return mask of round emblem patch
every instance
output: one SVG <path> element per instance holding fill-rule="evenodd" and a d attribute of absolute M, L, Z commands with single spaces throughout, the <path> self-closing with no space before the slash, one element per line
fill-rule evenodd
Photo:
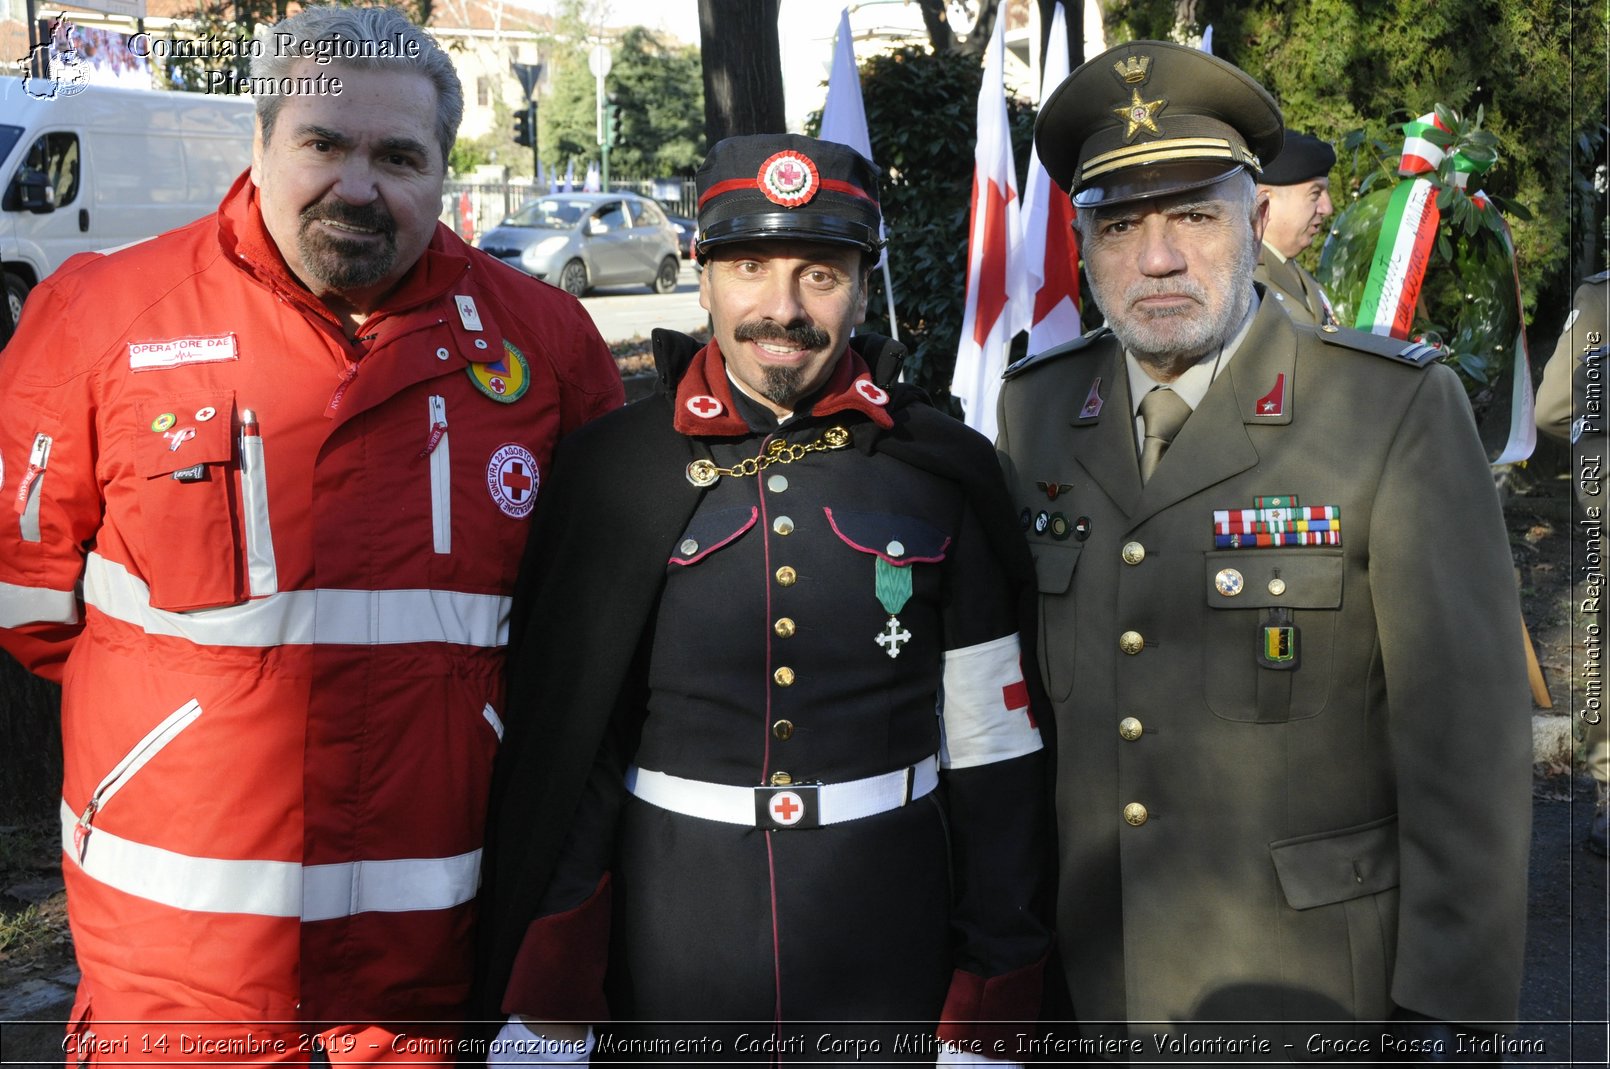
<path fill-rule="evenodd" d="M 469 362 L 466 372 L 481 393 L 501 403 L 513 403 L 525 394 L 530 384 L 530 372 L 526 357 L 506 338 L 503 343 L 504 355 L 499 361 L 487 363 Z"/>
<path fill-rule="evenodd" d="M 883 406 L 889 402 L 889 394 L 879 387 L 869 379 L 862 378 L 856 380 L 854 384 L 855 391 L 866 400 L 874 405 Z"/>
<path fill-rule="evenodd" d="M 163 413 L 155 418 L 150 425 L 152 431 L 158 433 L 165 432 L 172 428 L 177 422 L 176 415 L 170 412 L 168 413 Z"/>
<path fill-rule="evenodd" d="M 803 818 L 805 811 L 803 800 L 797 793 L 790 791 L 782 791 L 773 796 L 768 806 L 768 811 L 771 818 L 778 825 L 789 826 L 799 822 Z"/>
<path fill-rule="evenodd" d="M 685 408 L 696 417 L 704 419 L 710 419 L 720 415 L 724 411 L 724 406 L 718 399 L 708 395 L 696 395 L 685 401 Z"/>
<path fill-rule="evenodd" d="M 1221 595 L 1228 596 L 1234 596 L 1240 593 L 1244 585 L 1244 577 L 1237 569 L 1231 568 L 1221 569 L 1215 576 L 1214 583 L 1216 588 Z"/>
<path fill-rule="evenodd" d="M 789 208 L 797 207 L 810 201 L 819 189 L 819 176 L 814 162 L 800 152 L 786 149 L 770 157 L 761 166 L 757 179 L 760 189 L 770 201 Z"/>
<path fill-rule="evenodd" d="M 513 518 L 522 519 L 532 511 L 537 494 L 540 480 L 536 462 L 531 452 L 519 444 L 511 443 L 500 447 L 492 456 L 487 467 L 487 484 L 490 495 L 501 511 Z"/>

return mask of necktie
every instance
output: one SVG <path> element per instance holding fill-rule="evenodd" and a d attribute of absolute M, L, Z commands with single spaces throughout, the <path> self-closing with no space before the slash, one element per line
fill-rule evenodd
<path fill-rule="evenodd" d="M 1150 479 L 1164 453 L 1192 412 L 1192 408 L 1175 392 L 1166 388 L 1158 387 L 1147 393 L 1140 403 L 1139 412 L 1144 422 L 1145 434 L 1140 460 L 1140 472 L 1143 483 Z"/>

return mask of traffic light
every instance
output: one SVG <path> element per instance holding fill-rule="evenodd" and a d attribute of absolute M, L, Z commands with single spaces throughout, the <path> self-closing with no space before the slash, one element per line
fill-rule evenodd
<path fill-rule="evenodd" d="M 533 146 L 533 136 L 531 116 L 527 108 L 516 113 L 514 117 L 514 140 L 516 144 L 527 147 Z"/>
<path fill-rule="evenodd" d="M 620 119 L 621 105 L 611 102 L 606 104 L 605 111 L 605 144 L 612 147 L 620 143 Z"/>

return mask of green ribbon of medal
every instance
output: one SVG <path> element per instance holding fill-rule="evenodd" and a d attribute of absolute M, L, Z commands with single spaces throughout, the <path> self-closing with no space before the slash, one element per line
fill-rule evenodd
<path fill-rule="evenodd" d="M 875 559 L 875 593 L 880 603 L 889 614 L 885 628 L 875 639 L 876 643 L 883 648 L 890 658 L 897 658 L 904 644 L 912 637 L 910 632 L 904 629 L 897 615 L 908 601 L 912 593 L 911 567 L 892 564 L 880 556 Z"/>

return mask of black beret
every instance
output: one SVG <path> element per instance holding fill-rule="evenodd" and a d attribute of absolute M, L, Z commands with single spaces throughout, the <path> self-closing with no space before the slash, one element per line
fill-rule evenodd
<path fill-rule="evenodd" d="M 850 245 L 874 252 L 881 247 L 878 168 L 853 149 L 838 143 L 789 134 L 736 136 L 717 143 L 697 172 L 699 253 L 726 244 L 757 240 L 783 239 Z"/>
<path fill-rule="evenodd" d="M 1264 160 L 1275 157 L 1282 143 L 1283 121 L 1277 104 L 1258 83 L 1233 65 L 1200 50 L 1166 42 L 1142 40 L 1114 47 L 1076 68 L 1046 99 L 1037 118 L 1035 140 L 1040 158 L 1052 179 L 1071 193 L 1078 207 L 1126 202 L 1205 187 L 1246 169 L 1256 178 Z"/>
<path fill-rule="evenodd" d="M 1273 161 L 1266 164 L 1259 180 L 1262 184 L 1279 186 L 1300 184 L 1328 175 L 1336 161 L 1336 155 L 1330 144 L 1311 135 L 1287 129 L 1285 134 L 1284 145 Z"/>

